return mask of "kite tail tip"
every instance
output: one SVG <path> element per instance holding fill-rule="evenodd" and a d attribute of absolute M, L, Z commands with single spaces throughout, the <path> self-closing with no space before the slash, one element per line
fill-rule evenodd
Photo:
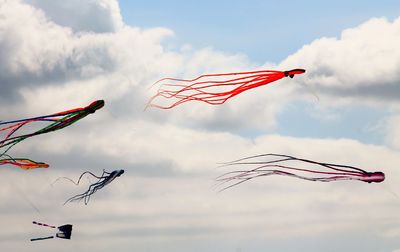
<path fill-rule="evenodd" d="M 28 170 L 30 170 L 40 168 L 49 168 L 49 164 L 40 162 L 36 162 L 29 160 L 22 160 L 21 163 L 15 164 L 18 166 L 23 169 Z"/>
<path fill-rule="evenodd" d="M 49 164 L 45 163 L 40 163 L 37 165 L 38 166 L 34 168 L 49 168 L 50 167 Z"/>

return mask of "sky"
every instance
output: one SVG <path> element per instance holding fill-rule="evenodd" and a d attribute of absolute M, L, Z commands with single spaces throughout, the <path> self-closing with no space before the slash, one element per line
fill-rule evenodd
<path fill-rule="evenodd" d="M 398 1 L 336 1 L 332 2 L 310 1 L 236 1 L 195 1 L 59 0 L 0 0 L 0 122 L 47 114 L 88 105 L 94 100 L 105 99 L 105 107 L 65 129 L 25 140 L 12 148 L 8 154 L 14 157 L 26 157 L 48 163 L 50 168 L 27 171 L 3 164 L 0 179 L 0 218 L 4 227 L 0 231 L 0 247 L 1 251 L 135 251 L 169 252 L 198 251 L 280 251 L 336 251 L 399 252 L 400 160 L 400 22 Z M 191 102 L 169 110 L 143 109 L 155 91 L 151 84 L 163 77 L 192 78 L 201 74 L 262 69 L 286 70 L 303 67 L 307 73 L 244 92 L 220 106 Z M 360 181 L 311 182 L 283 176 L 269 176 L 255 179 L 221 192 L 214 188 L 215 178 L 233 167 L 218 167 L 218 163 L 264 153 L 278 153 L 325 162 L 356 166 L 368 171 L 383 171 L 386 176 L 385 182 L 368 184 Z M 82 202 L 63 205 L 66 199 L 85 190 L 95 180 L 86 177 L 78 187 L 67 181 L 54 182 L 59 176 L 77 179 L 84 170 L 100 175 L 103 170 L 125 169 L 125 173 L 94 195 L 87 206 Z M 72 239 L 29 242 L 29 238 L 50 235 L 53 231 L 30 224 L 33 220 L 58 225 L 73 223 Z"/>

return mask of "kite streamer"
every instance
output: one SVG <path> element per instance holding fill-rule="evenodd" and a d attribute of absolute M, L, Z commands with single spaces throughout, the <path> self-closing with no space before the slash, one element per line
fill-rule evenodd
<path fill-rule="evenodd" d="M 7 155 L 5 155 L 9 157 L 10 158 L 0 159 L 0 165 L 6 165 L 6 164 L 18 166 L 23 169 L 30 170 L 28 169 L 43 168 L 47 168 L 50 166 L 47 164 L 42 162 L 38 162 L 28 159 L 12 158 Z"/>
<path fill-rule="evenodd" d="M 262 86 L 285 77 L 293 78 L 295 75 L 304 73 L 305 69 L 295 69 L 288 71 L 283 71 L 265 70 L 244 72 L 240 72 L 213 74 L 205 74 L 193 79 L 164 78 L 153 84 L 161 84 L 156 94 L 152 96 L 147 104 L 146 108 L 153 107 L 164 109 L 170 109 L 183 103 L 191 101 L 199 101 L 214 105 L 219 105 L 224 103 L 229 99 L 247 90 Z"/>
<path fill-rule="evenodd" d="M 385 177 L 384 172 L 368 172 L 362 169 L 356 167 L 345 165 L 326 163 L 299 158 L 287 155 L 275 154 L 263 154 L 244 158 L 223 164 L 222 166 L 239 166 L 249 168 L 228 172 L 218 177 L 217 178 L 218 186 L 223 186 L 223 190 L 255 178 L 273 175 L 289 176 L 301 179 L 312 181 L 329 182 L 343 180 L 357 180 L 370 183 L 374 182 L 378 183 L 384 181 Z"/>
<path fill-rule="evenodd" d="M 31 137 L 59 130 L 72 124 L 101 108 L 105 105 L 103 100 L 98 100 L 83 108 L 77 108 L 53 114 L 25 119 L 4 122 L 0 121 L 0 129 L 0 133 L 5 133 L 5 137 L 0 140 L 0 164 L 9 164 L 18 166 L 24 169 L 43 168 L 48 168 L 47 164 L 39 162 L 36 162 L 26 158 L 13 158 L 7 154 L 12 147 L 24 140 Z M 48 125 L 38 130 L 31 133 L 17 135 L 18 131 L 24 126 L 34 123 L 35 122 L 47 122 Z M 1 125 L 8 125 L 4 127 Z"/>

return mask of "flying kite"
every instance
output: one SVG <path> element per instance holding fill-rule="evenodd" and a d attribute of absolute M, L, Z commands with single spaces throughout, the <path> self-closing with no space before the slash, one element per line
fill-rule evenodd
<path fill-rule="evenodd" d="M 34 221 L 32 223 L 40 226 L 52 228 L 54 229 L 57 228 L 59 232 L 56 233 L 56 237 L 58 238 L 65 239 L 70 239 L 71 237 L 72 229 L 72 225 L 70 224 L 66 224 L 58 227 Z M 30 241 L 36 241 L 41 240 L 52 239 L 55 237 L 53 236 L 46 236 L 48 237 L 34 238 L 30 239 Z"/>
<path fill-rule="evenodd" d="M 9 164 L 18 166 L 24 169 L 47 168 L 47 164 L 30 160 L 25 158 L 13 158 L 6 154 L 13 146 L 26 139 L 38 135 L 48 133 L 54 131 L 59 130 L 72 124 L 101 108 L 105 105 L 103 100 L 98 100 L 83 108 L 77 108 L 53 114 L 31 118 L 12 121 L 0 122 L 0 133 L 5 133 L 5 137 L 0 140 L 0 164 Z M 16 133 L 24 126 L 34 122 L 43 122 L 48 123 L 48 125 L 31 133 L 17 135 Z M 4 127 L 1 125 L 8 125 Z"/>
<path fill-rule="evenodd" d="M 231 98 L 247 90 L 262 86 L 286 77 L 294 78 L 294 75 L 305 73 L 305 69 L 295 69 L 288 71 L 261 70 L 257 71 L 239 72 L 212 74 L 204 74 L 192 79 L 162 78 L 152 85 L 161 84 L 156 94 L 152 96 L 146 106 L 146 108 L 150 107 L 154 107 L 162 109 L 170 109 L 183 103 L 190 101 L 199 101 L 214 105 L 218 105 L 222 104 Z M 165 104 L 159 102 L 160 100 L 165 102 Z"/>
<path fill-rule="evenodd" d="M 295 157 L 287 155 L 275 154 L 260 154 L 262 155 L 251 156 L 223 164 L 222 166 L 241 166 L 249 168 L 228 172 L 216 178 L 218 185 L 224 187 L 221 191 L 255 178 L 264 176 L 277 175 L 289 176 L 301 179 L 312 181 L 329 182 L 343 180 L 357 180 L 370 183 L 374 182 L 378 183 L 384 181 L 385 177 L 384 172 L 368 172 L 362 169 L 356 167 L 345 165 L 319 162 Z"/>
<path fill-rule="evenodd" d="M 77 182 L 75 182 L 72 180 L 66 177 L 60 177 L 70 181 L 77 185 L 79 185 L 80 181 L 85 174 L 89 174 L 98 179 L 98 181 L 94 183 L 89 186 L 88 190 L 83 193 L 74 196 L 65 201 L 64 205 L 68 203 L 69 202 L 84 200 L 85 205 L 87 205 L 90 199 L 91 195 L 95 193 L 97 191 L 110 183 L 116 178 L 120 176 L 124 173 L 124 170 L 120 169 L 122 170 L 114 170 L 114 171 L 110 173 L 103 170 L 103 171 L 102 175 L 98 176 L 88 171 L 85 172 L 81 174 Z M 60 179 L 59 177 L 54 183 Z"/>

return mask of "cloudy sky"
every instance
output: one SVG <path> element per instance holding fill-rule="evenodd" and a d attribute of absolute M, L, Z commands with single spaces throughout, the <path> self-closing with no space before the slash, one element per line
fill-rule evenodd
<path fill-rule="evenodd" d="M 26 140 L 13 148 L 8 154 L 50 163 L 50 168 L 27 171 L 9 166 L 2 166 L 0 197 L 0 251 L 149 251 L 154 252 L 221 251 L 270 251 L 293 252 L 339 251 L 400 252 L 400 246 L 400 69 L 400 5 L 397 0 L 366 1 L 289 1 L 278 3 L 271 1 L 196 1 L 61 0 L 0 0 L 0 120 L 4 121 L 52 113 L 86 105 L 95 100 L 105 99 L 105 107 L 75 124 L 60 131 Z M 307 73 L 243 93 L 221 106 L 193 103 L 184 104 L 172 110 L 143 109 L 153 90 L 148 88 L 158 79 L 166 76 L 191 78 L 203 73 L 265 69 L 286 70 L 303 67 Z M 219 193 L 213 187 L 215 177 L 230 169 L 217 167 L 219 163 L 262 153 L 281 153 L 320 161 L 357 166 L 369 171 L 383 171 L 387 179 L 381 184 L 369 184 L 357 181 L 319 183 L 278 176 L 263 177 Z M 87 207 L 82 203 L 61 204 L 68 198 L 85 190 L 92 180 L 85 179 L 80 187 L 66 181 L 52 182 L 60 176 L 77 178 L 84 170 L 99 174 L 104 170 L 125 169 L 125 174 L 94 195 Z M 33 237 L 51 235 L 53 231 L 31 225 L 32 220 L 58 225 L 69 223 L 75 225 L 71 241 L 57 239 L 33 243 L 28 240 Z"/>

